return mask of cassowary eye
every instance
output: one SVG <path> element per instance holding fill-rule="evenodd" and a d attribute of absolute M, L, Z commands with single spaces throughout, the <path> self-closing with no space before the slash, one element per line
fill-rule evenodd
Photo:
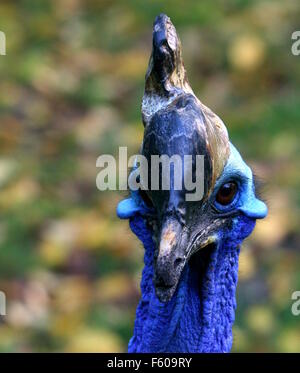
<path fill-rule="evenodd" d="M 231 203 L 235 196 L 237 192 L 237 184 L 234 182 L 226 182 L 228 183 L 224 183 L 220 188 L 217 194 L 216 199 L 217 202 L 222 205 L 227 205 Z"/>

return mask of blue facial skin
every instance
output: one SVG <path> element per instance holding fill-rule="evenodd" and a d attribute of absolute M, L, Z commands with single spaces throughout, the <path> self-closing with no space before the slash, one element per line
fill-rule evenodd
<path fill-rule="evenodd" d="M 147 209 L 143 207 L 143 204 L 141 200 L 140 203 L 136 203 L 136 198 L 133 196 L 137 196 L 137 192 L 135 192 L 131 191 L 131 198 L 128 198 L 120 202 L 117 207 L 117 216 L 121 219 L 128 219 L 139 213 L 143 216 L 146 212 L 147 214 Z"/>
<path fill-rule="evenodd" d="M 235 147 L 230 142 L 230 156 L 221 176 L 219 178 L 216 183 L 212 197 L 215 198 L 217 192 L 221 185 L 230 181 L 235 181 L 238 185 L 238 191 L 234 199 L 231 204 L 225 207 L 215 202 L 216 208 L 221 212 L 228 212 L 234 210 L 240 211 L 250 218 L 259 219 L 266 217 L 268 210 L 266 204 L 257 198 L 256 199 L 255 192 L 252 171 L 246 164 Z"/>
<path fill-rule="evenodd" d="M 144 263 L 141 285 L 141 299 L 136 312 L 136 318 L 133 336 L 129 343 L 128 352 L 230 352 L 233 343 L 232 332 L 236 306 L 235 293 L 238 276 L 238 269 L 239 245 L 252 231 L 255 225 L 256 219 L 264 218 L 267 214 L 267 207 L 263 202 L 256 198 L 255 193 L 252 172 L 242 159 L 235 147 L 231 144 L 231 153 L 226 165 L 214 188 L 213 192 L 210 197 L 210 203 L 221 217 L 229 217 L 231 224 L 222 226 L 217 233 L 218 238 L 216 248 L 212 250 L 208 268 L 201 278 L 201 284 L 199 285 L 199 270 L 197 266 L 189 263 L 185 266 L 175 293 L 169 302 L 165 303 L 160 302 L 156 295 L 153 280 L 154 270 L 153 266 L 155 246 L 152 238 L 152 234 L 146 226 L 144 218 L 149 211 L 139 196 L 138 192 L 132 192 L 130 198 L 120 202 L 117 209 L 118 216 L 123 219 L 130 219 L 130 227 L 144 245 L 145 250 Z M 230 181 L 234 181 L 238 186 L 237 194 L 231 203 L 226 206 L 218 204 L 215 199 L 220 186 Z"/>

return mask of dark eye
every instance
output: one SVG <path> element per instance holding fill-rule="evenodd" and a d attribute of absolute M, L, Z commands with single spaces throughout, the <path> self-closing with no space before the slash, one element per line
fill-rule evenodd
<path fill-rule="evenodd" d="M 224 183 L 220 188 L 217 194 L 216 199 L 217 202 L 222 205 L 227 205 L 231 203 L 235 196 L 237 192 L 237 184 L 234 182 L 226 182 L 228 183 Z"/>

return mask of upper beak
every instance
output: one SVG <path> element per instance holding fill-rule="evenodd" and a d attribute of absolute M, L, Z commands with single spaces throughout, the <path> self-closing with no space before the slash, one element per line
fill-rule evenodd
<path fill-rule="evenodd" d="M 192 240 L 187 229 L 183 227 L 176 218 L 169 218 L 163 223 L 162 227 L 159 244 L 154 263 L 154 279 L 156 294 L 160 301 L 165 302 L 169 301 L 175 292 L 185 265 L 190 258 L 195 252 L 216 241 L 216 236 L 209 234 L 204 230 L 193 239 Z"/>
<path fill-rule="evenodd" d="M 163 302 L 167 301 L 171 298 L 175 291 L 185 264 L 186 260 L 187 238 L 187 234 L 184 230 L 179 222 L 174 218 L 168 218 L 163 224 L 162 226 L 159 245 L 157 255 L 155 262 L 155 274 L 154 279 L 157 297 Z"/>

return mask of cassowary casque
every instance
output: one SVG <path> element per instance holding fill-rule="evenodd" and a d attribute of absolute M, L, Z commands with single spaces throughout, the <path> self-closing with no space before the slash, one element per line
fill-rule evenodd
<path fill-rule="evenodd" d="M 144 266 L 141 284 L 141 299 L 137 308 L 134 333 L 129 343 L 129 352 L 229 352 L 232 346 L 232 326 L 234 321 L 236 305 L 235 294 L 237 281 L 240 244 L 253 230 L 256 220 L 265 217 L 267 213 L 267 206 L 255 196 L 255 188 L 252 173 L 228 138 L 226 127 L 220 118 L 198 100 L 188 82 L 182 59 L 181 45 L 174 26 L 166 15 L 156 17 L 153 30 L 153 48 L 146 77 L 145 91 L 142 103 L 142 115 L 145 128 L 141 151 L 151 166 L 151 155 L 178 155 L 183 158 L 185 154 L 204 155 L 204 191 L 202 199 L 196 202 L 186 201 L 184 188 L 178 190 L 172 187 L 168 190 L 139 190 L 131 193 L 131 197 L 118 204 L 117 213 L 120 218 L 129 218 L 131 228 L 145 246 Z"/>

